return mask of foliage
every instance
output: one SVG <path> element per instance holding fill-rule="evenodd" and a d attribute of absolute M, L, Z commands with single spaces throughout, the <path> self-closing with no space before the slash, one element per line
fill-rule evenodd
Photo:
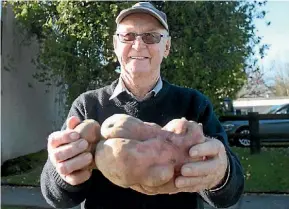
<path fill-rule="evenodd" d="M 41 151 L 22 156 L 12 159 L 5 161 L 1 167 L 1 177 L 3 178 L 7 176 L 16 175 L 20 175 L 27 172 L 27 171 L 31 171 L 31 169 L 33 169 L 38 166 L 43 166 L 46 161 L 47 157 L 47 150 L 41 150 Z"/>
<path fill-rule="evenodd" d="M 214 2 L 169 2 L 153 2 L 157 7 L 162 9 L 167 13 L 172 41 L 171 55 L 164 62 L 162 68 L 162 75 L 168 80 L 175 84 L 198 89 L 208 95 L 217 108 L 222 98 L 227 97 L 233 98 L 244 83 L 246 79 L 245 69 L 254 64 L 254 50 L 260 43 L 260 38 L 255 35 L 255 27 L 253 23 L 253 18 L 263 18 L 266 13 L 262 9 L 265 2 L 242 1 Z M 41 51 L 36 62 L 42 67 L 36 77 L 39 81 L 45 82 L 49 85 L 58 78 L 63 82 L 58 85 L 65 85 L 68 95 L 68 105 L 83 91 L 99 87 L 109 83 L 118 76 L 115 70 L 119 65 L 113 52 L 112 37 L 115 30 L 115 19 L 120 10 L 136 2 L 100 2 L 78 1 L 13 1 L 11 3 L 19 23 L 32 35 L 36 35 L 41 44 Z M 261 55 L 264 51 L 264 46 L 259 46 Z"/>
<path fill-rule="evenodd" d="M 199 89 L 211 98 L 216 107 L 224 97 L 235 98 L 236 94 L 244 84 L 246 80 L 246 76 L 245 69 L 254 67 L 254 47 L 260 42 L 260 38 L 255 35 L 254 30 L 255 26 L 252 22 L 254 18 L 263 18 L 266 12 L 258 10 L 264 5 L 260 2 L 258 3 L 248 2 L 233 2 L 175 2 L 174 9 L 170 11 L 167 3 L 164 10 L 168 10 L 169 22 L 173 26 L 171 34 L 173 38 L 173 45 L 172 56 L 178 58 L 167 61 L 165 66 L 168 70 L 164 73 L 174 82 L 182 85 Z M 264 46 L 260 46 L 261 54 L 264 52 Z"/>

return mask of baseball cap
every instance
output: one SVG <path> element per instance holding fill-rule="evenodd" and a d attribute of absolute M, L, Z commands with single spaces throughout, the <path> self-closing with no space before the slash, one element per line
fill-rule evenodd
<path fill-rule="evenodd" d="M 151 3 L 147 2 L 140 2 L 138 3 L 137 3 L 130 8 L 123 10 L 120 13 L 117 17 L 116 20 L 117 25 L 128 15 L 135 13 L 145 13 L 149 14 L 153 16 L 160 21 L 160 22 L 168 32 L 169 30 L 167 22 L 167 18 L 165 13 L 155 8 Z"/>

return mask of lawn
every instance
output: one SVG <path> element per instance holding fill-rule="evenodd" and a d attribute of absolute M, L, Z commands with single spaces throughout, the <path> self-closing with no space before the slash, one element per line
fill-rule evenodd
<path fill-rule="evenodd" d="M 238 155 L 242 165 L 244 169 L 246 182 L 245 183 L 245 192 L 284 192 L 289 193 L 289 148 L 262 148 L 261 153 L 252 155 L 250 153 L 250 149 L 246 148 L 233 148 L 233 151 Z"/>
<path fill-rule="evenodd" d="M 1 167 L 1 183 L 11 184 L 16 185 L 22 185 L 39 186 L 40 178 L 40 174 L 43 167 L 46 161 L 47 157 L 47 151 L 45 150 L 41 150 L 41 151 L 24 156 L 5 162 Z"/>
<path fill-rule="evenodd" d="M 245 192 L 268 192 L 277 193 L 284 192 L 289 193 L 289 148 L 262 148 L 261 153 L 253 155 L 250 154 L 250 149 L 246 148 L 238 148 L 232 147 L 233 151 L 237 154 L 243 166 L 245 173 Z M 47 151 L 43 150 L 43 151 L 36 153 L 10 161 L 6 166 L 4 173 L 2 168 L 2 182 L 17 185 L 24 185 L 39 186 L 40 174 L 47 157 Z"/>

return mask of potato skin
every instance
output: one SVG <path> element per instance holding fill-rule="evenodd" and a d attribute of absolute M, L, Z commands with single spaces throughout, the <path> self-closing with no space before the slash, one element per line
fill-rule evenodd
<path fill-rule="evenodd" d="M 129 187 L 132 185 L 140 183 L 140 184 L 154 187 L 164 184 L 172 178 L 174 174 L 174 161 L 170 161 L 173 157 L 174 153 L 177 153 L 177 150 L 172 149 L 170 144 L 165 141 L 155 139 L 149 139 L 145 141 L 140 141 L 121 138 L 112 138 L 99 143 L 97 147 L 95 160 L 97 166 L 106 177 L 115 184 L 124 187 Z"/>
<path fill-rule="evenodd" d="M 196 129 L 202 128 L 192 121 L 188 121 L 184 118 L 172 120 L 162 128 L 156 124 L 143 122 L 140 120 L 127 115 L 119 114 L 109 118 L 102 124 L 101 133 L 106 140 L 101 140 L 98 144 L 96 149 L 95 160 L 96 166 L 103 174 L 107 178 L 116 185 L 127 188 L 128 187 L 137 191 L 148 194 L 163 193 L 174 193 L 176 189 L 174 182 L 175 177 L 179 175 L 181 166 L 185 163 L 195 161 L 200 159 L 191 159 L 188 154 L 191 146 L 204 141 L 204 137 L 201 131 Z"/>
<path fill-rule="evenodd" d="M 97 143 L 99 142 L 101 138 L 100 131 L 100 124 L 96 121 L 92 119 L 87 119 L 83 121 L 73 129 L 80 134 L 80 138 L 85 139 L 88 143 L 88 148 L 84 151 L 86 152 L 90 152 L 93 156 L 94 158 Z M 89 166 L 90 169 L 95 169 L 96 167 L 94 160 Z"/>
<path fill-rule="evenodd" d="M 101 134 L 105 139 L 116 138 L 126 138 L 138 140 L 143 140 L 157 136 L 161 130 L 161 126 L 158 125 L 154 123 L 150 123 L 141 121 L 141 120 L 131 116 L 124 114 L 115 114 L 104 121 L 101 126 Z"/>

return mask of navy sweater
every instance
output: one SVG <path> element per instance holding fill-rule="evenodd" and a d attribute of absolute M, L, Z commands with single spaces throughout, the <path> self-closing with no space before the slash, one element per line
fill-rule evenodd
<path fill-rule="evenodd" d="M 49 159 L 47 161 L 43 169 L 41 176 L 41 188 L 43 195 L 49 204 L 57 208 L 66 208 L 73 207 L 85 201 L 84 208 L 91 209 L 119 209 L 123 208 L 128 209 L 150 209 L 173 208 L 184 209 L 188 208 L 193 209 L 202 207 L 201 197 L 210 204 L 216 207 L 226 207 L 235 204 L 242 194 L 244 185 L 244 180 L 242 168 L 239 161 L 229 148 L 226 134 L 215 115 L 211 104 L 207 97 L 206 97 L 198 91 L 173 85 L 163 80 L 163 87 L 157 95 L 147 100 L 139 102 L 130 95 L 124 92 L 113 99 L 109 100 L 117 84 L 117 80 L 110 85 L 99 89 L 86 92 L 80 95 L 73 103 L 68 116 L 69 117 L 73 115 L 78 117 L 82 120 L 87 119 L 93 119 L 102 124 L 105 119 L 114 114 L 121 113 L 133 116 L 147 122 L 153 122 L 163 126 L 173 119 L 184 117 L 189 120 L 193 120 L 203 124 L 204 135 L 214 137 L 223 142 L 227 151 L 230 167 L 229 179 L 225 186 L 220 190 L 214 192 L 204 191 L 201 196 L 197 193 L 181 193 L 170 195 L 145 195 L 134 191 L 130 189 L 124 189 L 113 184 L 102 175 L 98 170 L 94 170 L 90 179 L 81 185 L 73 186 L 63 181 L 56 171 Z M 64 123 L 62 130 L 66 128 Z"/>

